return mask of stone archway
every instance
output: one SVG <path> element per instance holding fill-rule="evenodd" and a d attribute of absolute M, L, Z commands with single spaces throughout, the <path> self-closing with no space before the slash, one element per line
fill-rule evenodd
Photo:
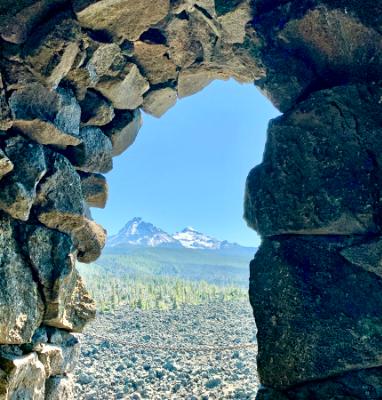
<path fill-rule="evenodd" d="M 112 157 L 126 150 L 134 140 L 141 125 L 139 108 L 159 117 L 181 97 L 192 95 L 214 79 L 234 78 L 244 82 L 255 82 L 284 114 L 270 123 L 263 163 L 252 171 L 247 180 L 245 214 L 246 221 L 263 236 L 263 244 L 251 265 L 250 296 L 257 324 L 259 349 L 258 364 L 262 387 L 258 399 L 330 399 L 338 396 L 363 399 L 379 398 L 381 391 L 382 320 L 381 226 L 381 86 L 382 43 L 380 31 L 382 6 L 378 2 L 347 0 L 266 1 L 262 0 L 98 0 L 4 0 L 0 6 L 0 234 L 0 398 L 61 399 L 72 397 L 69 374 L 78 351 L 78 340 L 69 332 L 79 332 L 96 311 L 75 269 L 75 258 L 88 263 L 99 256 L 105 241 L 105 231 L 92 220 L 87 207 L 104 207 L 108 187 L 102 174 L 112 169 Z"/>

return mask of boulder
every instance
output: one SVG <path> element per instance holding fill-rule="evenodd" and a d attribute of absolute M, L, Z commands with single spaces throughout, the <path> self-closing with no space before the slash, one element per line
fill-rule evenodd
<path fill-rule="evenodd" d="M 111 122 L 115 116 L 114 109 L 112 105 L 108 100 L 98 93 L 92 90 L 88 90 L 84 99 L 80 103 L 81 108 L 82 112 L 81 117 L 81 122 L 82 126 L 102 126 L 107 124 Z"/>
<path fill-rule="evenodd" d="M 4 84 L 1 73 L 0 74 L 0 130 L 8 130 L 12 125 L 12 119 L 11 112 L 9 107 L 5 90 Z"/>
<path fill-rule="evenodd" d="M 75 268 L 75 251 L 70 237 L 62 233 L 42 227 L 34 227 L 27 230 L 25 241 L 25 250 L 28 255 L 32 267 L 43 291 L 45 304 L 44 322 L 46 325 L 80 332 L 89 320 L 93 319 L 95 310 L 94 305 L 89 300 L 89 295 L 82 287 L 79 276 Z M 55 375 L 63 373 L 63 371 L 51 374 Z M 84 302 L 84 306 L 77 304 L 82 301 Z M 75 297 L 72 293 L 78 293 Z M 85 311 L 81 316 L 81 310 Z"/>
<path fill-rule="evenodd" d="M 78 146 L 69 148 L 66 154 L 73 165 L 79 170 L 85 172 L 99 172 L 104 173 L 109 172 L 112 168 L 112 144 L 110 139 L 98 127 L 88 127 L 81 128 L 79 135 L 82 143 Z"/>
<path fill-rule="evenodd" d="M 250 272 L 250 300 L 253 307 L 258 331 L 258 370 L 262 384 L 272 388 L 284 390 L 306 382 L 322 380 L 344 373 L 379 366 L 382 354 L 382 333 L 380 327 L 382 300 L 382 278 L 373 272 L 346 259 L 342 254 L 354 246 L 361 246 L 360 254 L 365 254 L 364 246 L 371 240 L 362 237 L 308 236 L 285 236 L 273 239 L 265 239 L 251 263 Z M 368 257 L 375 257 L 371 252 Z"/>
<path fill-rule="evenodd" d="M 45 400 L 45 374 L 44 367 L 38 358 L 35 352 L 24 356 L 0 356 L 0 395 L 2 399 L 22 399 Z"/>
<path fill-rule="evenodd" d="M 14 44 L 21 44 L 28 40 L 29 35 L 36 26 L 43 21 L 45 17 L 56 9 L 64 4 L 65 0 L 42 0 L 38 1 L 35 1 L 30 5 L 20 10 L 13 15 L 8 17 L 7 23 L 0 23 L 0 37 L 4 40 Z M 29 5 L 25 1 L 25 5 Z"/>
<path fill-rule="evenodd" d="M 49 378 L 46 382 L 46 387 L 45 400 L 72 400 L 74 397 L 74 385 L 73 380 L 71 376 L 54 376 Z"/>
<path fill-rule="evenodd" d="M 4 141 L 4 150 L 8 158 L 13 165 L 13 170 L 0 180 L 0 209 L 10 214 L 13 218 L 25 221 L 28 220 L 31 209 L 36 196 L 36 187 L 46 172 L 47 168 L 45 158 L 44 151 L 41 145 L 36 143 L 31 142 L 19 136 L 14 136 Z"/>
<path fill-rule="evenodd" d="M 68 90 L 60 89 L 56 91 L 50 91 L 40 84 L 32 84 L 14 92 L 11 96 L 9 102 L 15 122 L 13 120 L 13 127 L 18 129 L 25 135 L 37 142 L 46 145 L 55 145 L 59 147 L 64 147 L 70 145 L 77 145 L 82 142 L 79 136 L 79 128 L 81 115 L 81 111 L 80 107 L 72 93 Z"/>
<path fill-rule="evenodd" d="M 179 74 L 177 90 L 179 98 L 183 98 L 194 94 L 200 91 L 210 84 L 214 80 L 214 76 L 208 71 L 202 70 L 204 69 L 198 70 L 196 67 L 195 69 L 182 70 Z"/>
<path fill-rule="evenodd" d="M 317 92 L 301 103 L 293 110 L 272 121 L 269 127 L 266 147 L 262 164 L 252 170 L 247 180 L 245 203 L 245 217 L 248 224 L 264 236 L 284 234 L 329 234 L 337 235 L 366 234 L 378 231 L 380 204 L 382 131 L 381 105 L 377 102 L 382 92 L 377 87 L 347 86 Z"/>
<path fill-rule="evenodd" d="M 113 151 L 113 156 L 117 156 L 121 154 L 129 147 L 133 144 L 142 125 L 142 119 L 140 110 L 137 109 L 133 111 L 116 111 L 116 115 L 112 122 L 107 125 L 103 128 L 104 133 L 111 139 Z"/>
<path fill-rule="evenodd" d="M 86 209 L 82 193 L 80 177 L 69 161 L 63 156 L 56 153 L 52 153 L 49 160 L 50 164 L 47 176 L 39 187 L 35 207 L 35 211 L 40 222 L 49 228 L 58 230 L 62 232 L 66 233 L 72 237 L 79 252 L 78 257 L 82 260 L 93 261 L 98 258 L 105 243 L 106 237 L 105 231 L 98 225 L 89 219 L 86 215 Z M 75 300 L 82 294 L 84 289 L 82 283 L 78 279 Z"/>
<path fill-rule="evenodd" d="M 51 14 L 49 18 L 39 28 L 31 33 L 23 47 L 23 57 L 25 64 L 28 68 L 38 80 L 43 82 L 51 89 L 57 88 L 66 77 L 72 69 L 76 68 L 84 55 L 81 49 L 85 48 L 84 41 L 84 36 L 78 23 L 72 16 L 69 11 L 63 12 L 58 11 Z"/>
<path fill-rule="evenodd" d="M 20 344 L 29 342 L 42 320 L 44 310 L 40 294 L 30 268 L 23 256 L 19 243 L 20 239 L 17 235 L 17 224 L 10 218 L 4 214 L 0 214 L 0 247 L 2 250 L 0 254 L 0 343 L 5 344 Z"/>
<path fill-rule="evenodd" d="M 64 331 L 57 331 L 60 332 L 66 332 L 62 334 L 58 333 L 63 337 L 57 343 L 57 333 L 52 334 L 54 344 L 49 343 L 40 345 L 37 351 L 39 359 L 45 367 L 46 375 L 48 377 L 59 375 L 65 375 L 73 371 L 80 355 L 80 343 L 77 337 Z"/>
<path fill-rule="evenodd" d="M 98 30 L 104 30 L 117 37 L 125 38 L 131 41 L 136 41 L 142 33 L 165 18 L 169 11 L 169 0 L 157 0 L 154 8 L 151 0 L 142 0 L 138 3 L 134 0 L 73 0 L 73 4 L 74 10 L 81 25 L 87 28 Z"/>
<path fill-rule="evenodd" d="M 165 114 L 168 110 L 176 104 L 177 98 L 177 94 L 176 90 L 168 87 L 169 88 L 165 88 L 151 91 L 145 96 L 142 108 L 145 112 L 158 118 Z"/>
<path fill-rule="evenodd" d="M 143 102 L 143 94 L 147 92 L 149 88 L 149 84 L 146 78 L 142 76 L 136 65 L 131 63 L 128 63 L 118 77 L 104 77 L 97 83 L 96 88 L 104 96 L 110 100 L 115 108 L 124 110 L 126 109 L 133 110 L 139 107 Z"/>
<path fill-rule="evenodd" d="M 121 49 L 117 44 L 113 43 L 99 45 L 94 52 L 91 57 L 86 66 L 88 72 L 92 83 L 94 86 L 103 76 L 116 77 L 120 71 L 124 68 L 126 62 Z"/>
<path fill-rule="evenodd" d="M 154 44 L 137 41 L 134 45 L 134 56 L 139 67 L 143 74 L 149 81 L 151 85 L 163 83 L 176 80 L 178 74 L 176 64 L 169 58 L 168 51 L 169 50 L 167 46 L 160 44 Z"/>
<path fill-rule="evenodd" d="M 90 207 L 94 207 L 103 208 L 105 207 L 108 195 L 108 187 L 107 182 L 104 176 L 100 174 L 80 173 L 82 191 L 84 198 L 86 202 Z"/>

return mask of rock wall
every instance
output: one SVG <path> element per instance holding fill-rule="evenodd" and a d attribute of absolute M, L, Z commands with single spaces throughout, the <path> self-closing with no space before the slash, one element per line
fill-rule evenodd
<path fill-rule="evenodd" d="M 107 197 L 107 184 L 103 174 L 111 170 L 113 160 L 134 142 L 142 123 L 140 109 L 159 118 L 180 98 L 194 94 L 215 79 L 234 78 L 240 82 L 254 82 L 284 114 L 270 123 L 263 163 L 249 173 L 245 201 L 245 220 L 265 238 L 251 266 L 250 297 L 257 323 L 259 348 L 258 365 L 263 386 L 258 395 L 259 399 L 326 399 L 339 398 L 372 399 L 382 396 L 382 338 L 380 213 L 381 193 L 381 122 L 382 6 L 378 1 L 334 0 L 140 0 L 2 0 L 0 8 L 0 399 L 72 399 L 71 373 L 79 352 L 77 334 L 95 314 L 95 308 L 75 268 L 75 260 L 92 263 L 100 254 L 105 242 L 105 231 L 92 220 L 89 207 L 104 207 Z"/>

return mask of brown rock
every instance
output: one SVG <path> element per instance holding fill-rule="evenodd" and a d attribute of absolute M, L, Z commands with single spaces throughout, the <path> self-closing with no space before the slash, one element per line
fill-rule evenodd
<path fill-rule="evenodd" d="M 108 195 L 108 187 L 107 182 L 104 176 L 99 174 L 80 173 L 81 181 L 82 192 L 85 200 L 90 207 L 104 208 L 105 207 Z"/>
<path fill-rule="evenodd" d="M 83 27 L 98 30 L 105 30 L 118 37 L 122 37 L 132 41 L 136 41 L 142 33 L 166 17 L 169 11 L 169 0 L 156 0 L 155 3 L 151 0 L 143 0 L 139 2 L 132 0 L 103 0 L 99 1 L 91 0 L 74 0 L 73 3 L 77 17 Z"/>
<path fill-rule="evenodd" d="M 105 134 L 109 136 L 112 142 L 113 150 L 113 156 L 117 156 L 124 152 L 127 148 L 133 144 L 142 125 L 142 119 L 140 110 L 137 109 L 132 112 L 130 111 L 117 111 L 115 117 L 112 122 L 103 128 Z"/>
<path fill-rule="evenodd" d="M 135 50 L 134 55 L 138 65 L 151 84 L 158 84 L 172 80 L 172 81 L 176 80 L 177 74 L 177 69 L 175 63 L 169 58 L 168 49 L 166 46 L 159 44 L 151 44 L 139 41 L 135 43 Z"/>
<path fill-rule="evenodd" d="M 104 96 L 110 100 L 116 109 L 128 109 L 133 110 L 139 107 L 143 102 L 143 94 L 149 90 L 149 84 L 147 79 L 142 76 L 135 64 L 128 63 L 125 68 L 118 78 L 108 77 L 101 79 L 96 86 L 97 90 L 101 92 Z"/>
<path fill-rule="evenodd" d="M 179 98 L 183 98 L 194 94 L 200 91 L 210 84 L 214 79 L 213 75 L 210 72 L 196 69 L 188 69 L 180 72 L 178 80 L 178 85 L 177 89 Z"/>
<path fill-rule="evenodd" d="M 25 356 L 0 356 L 0 396 L 4 399 L 22 399 L 45 400 L 45 374 L 44 367 L 38 359 L 36 353 L 32 353 Z"/>
<path fill-rule="evenodd" d="M 83 126 L 102 126 L 107 124 L 112 121 L 115 115 L 113 106 L 110 102 L 97 92 L 90 90 L 88 90 L 84 99 L 80 103 L 82 111 L 81 118 L 81 122 Z"/>
<path fill-rule="evenodd" d="M 0 148 L 0 179 L 7 174 L 13 170 L 14 166 L 12 162 L 10 160 Z"/>
<path fill-rule="evenodd" d="M 154 90 L 150 92 L 145 96 L 143 106 L 143 110 L 147 113 L 154 116 L 159 118 L 164 114 L 172 107 L 176 104 L 177 98 L 177 93 L 174 89 L 170 88 L 164 88 L 162 89 Z"/>
<path fill-rule="evenodd" d="M 58 7 L 64 4 L 65 0 L 39 0 L 41 1 L 36 1 L 28 7 L 22 9 L 14 15 L 8 18 L 7 23 L 0 24 L 0 36 L 4 40 L 14 44 L 20 44 L 25 42 L 28 38 L 28 36 L 36 25 L 43 21 L 47 14 L 52 12 Z"/>

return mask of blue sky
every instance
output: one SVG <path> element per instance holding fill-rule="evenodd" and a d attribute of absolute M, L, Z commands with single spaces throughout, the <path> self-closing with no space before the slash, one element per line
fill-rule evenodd
<path fill-rule="evenodd" d="M 261 162 L 265 142 L 268 120 L 278 115 L 277 111 L 265 97 L 252 85 L 241 85 L 233 81 L 215 81 L 201 92 L 193 96 L 181 100 L 160 119 L 144 115 L 144 124 L 134 144 L 122 155 L 114 159 L 114 170 L 107 175 L 109 186 L 109 199 L 105 210 L 92 210 L 93 217 L 107 229 L 109 234 L 114 234 L 129 220 L 134 217 L 140 217 L 171 233 L 175 232 L 189 226 L 212 236 L 250 246 L 257 245 L 260 241 L 255 232 L 248 228 L 242 217 L 245 179 L 251 168 Z"/>

